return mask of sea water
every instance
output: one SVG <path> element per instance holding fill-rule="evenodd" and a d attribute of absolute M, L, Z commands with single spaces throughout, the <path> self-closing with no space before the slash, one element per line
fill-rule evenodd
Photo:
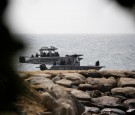
<path fill-rule="evenodd" d="M 39 49 L 43 46 L 47 46 L 48 47 L 53 46 L 57 48 L 60 55 L 61 56 L 69 55 L 74 54 L 83 54 L 83 58 L 81 61 L 81 65 L 95 65 L 96 60 L 99 60 L 101 66 L 105 66 L 105 68 L 101 69 L 110 70 L 135 70 L 135 35 L 126 34 L 108 35 L 99 35 L 79 34 L 59 34 L 35 35 L 28 35 L 24 34 L 26 35 L 19 35 L 20 37 L 23 41 L 26 46 L 26 48 L 18 53 L 16 56 L 15 60 L 16 64 L 15 67 L 17 71 L 27 71 L 40 70 L 39 68 L 39 64 L 37 64 L 19 63 L 18 58 L 21 55 L 29 57 L 33 54 L 34 55 L 37 53 L 39 53 Z"/>

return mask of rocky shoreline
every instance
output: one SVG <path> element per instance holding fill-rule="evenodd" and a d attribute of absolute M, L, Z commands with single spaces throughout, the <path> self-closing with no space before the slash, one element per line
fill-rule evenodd
<path fill-rule="evenodd" d="M 19 73 L 20 77 L 24 79 L 25 82 L 29 83 L 30 86 L 35 89 L 35 91 L 39 93 L 41 100 L 42 101 L 38 103 L 42 103 L 46 109 L 44 111 L 40 112 L 36 111 L 35 115 L 131 115 L 135 114 L 135 72 L 133 71 L 104 71 L 106 70 L 99 71 L 93 70 L 89 70 L 87 71 L 65 72 L 41 72 L 43 73 L 37 72 L 30 73 L 25 72 L 21 72 Z"/>

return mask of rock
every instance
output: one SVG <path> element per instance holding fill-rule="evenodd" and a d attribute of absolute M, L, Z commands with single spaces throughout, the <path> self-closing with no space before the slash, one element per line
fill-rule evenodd
<path fill-rule="evenodd" d="M 37 112 L 36 115 L 53 115 L 52 112 Z"/>
<path fill-rule="evenodd" d="M 55 77 L 50 74 L 34 74 L 33 77 L 41 77 L 45 78 L 52 79 L 53 77 Z"/>
<path fill-rule="evenodd" d="M 135 95 L 135 88 L 133 87 L 125 87 L 123 88 L 113 88 L 111 91 L 113 95 L 119 95 L 127 97 L 133 97 L 134 99 Z"/>
<path fill-rule="evenodd" d="M 42 77 L 31 77 L 27 80 L 30 84 L 35 85 L 44 84 L 49 83 L 53 83 L 50 79 Z"/>
<path fill-rule="evenodd" d="M 126 111 L 128 115 L 135 115 L 135 108 L 131 108 Z"/>
<path fill-rule="evenodd" d="M 127 71 L 123 73 L 129 78 L 135 78 L 135 70 L 133 71 Z"/>
<path fill-rule="evenodd" d="M 79 89 L 84 91 L 89 90 L 93 89 L 92 88 L 92 85 L 90 84 L 80 84 L 79 87 Z"/>
<path fill-rule="evenodd" d="M 53 87 L 56 86 L 54 87 L 59 86 L 54 84 L 55 83 L 47 83 L 45 84 L 41 84 L 33 86 L 38 92 L 43 92 L 47 91 Z"/>
<path fill-rule="evenodd" d="M 95 98 L 91 98 L 91 101 L 97 105 L 97 106 L 100 105 L 101 105 L 105 107 L 112 107 L 116 106 L 120 103 L 119 100 L 120 102 L 119 98 L 117 98 L 109 96 L 103 96 L 101 97 Z"/>
<path fill-rule="evenodd" d="M 95 113 L 100 113 L 100 109 L 96 107 L 85 107 L 85 111 Z"/>
<path fill-rule="evenodd" d="M 58 80 L 54 83 L 67 87 L 71 87 L 73 82 L 69 80 L 63 79 L 59 80 Z"/>
<path fill-rule="evenodd" d="M 101 110 L 101 114 L 104 115 L 125 115 L 127 114 L 123 111 L 119 109 L 111 108 L 103 108 L 105 109 Z"/>
<path fill-rule="evenodd" d="M 86 72 L 81 72 L 79 73 L 83 75 L 87 78 L 88 77 L 97 78 L 101 78 L 102 76 L 98 70 L 89 70 Z"/>
<path fill-rule="evenodd" d="M 118 87 L 135 87 L 135 79 L 133 78 L 120 78 L 119 82 L 118 83 Z"/>
<path fill-rule="evenodd" d="M 120 99 L 123 101 L 127 99 L 127 97 L 119 95 L 114 95 L 112 96 Z"/>
<path fill-rule="evenodd" d="M 87 101 L 81 100 L 78 101 L 84 105 L 84 106 L 91 107 L 97 107 L 95 105 L 88 100 L 89 101 L 85 100 Z"/>
<path fill-rule="evenodd" d="M 107 79 L 105 78 L 88 78 L 86 79 L 86 83 L 88 83 L 92 85 L 93 89 L 104 91 L 108 91 L 112 89 L 112 88 L 116 86 L 117 83 L 116 82 L 115 78 L 111 77 Z"/>
<path fill-rule="evenodd" d="M 98 90 L 94 90 L 92 91 L 87 91 L 85 92 L 89 93 L 90 97 L 95 98 L 99 97 L 103 94 Z"/>
<path fill-rule="evenodd" d="M 100 73 L 102 76 L 107 78 L 112 77 L 117 78 L 126 77 L 126 74 L 125 76 L 124 71 L 120 71 L 112 70 L 108 71 L 110 70 L 102 70 L 104 71 L 100 71 Z"/>
<path fill-rule="evenodd" d="M 90 95 L 86 92 L 81 91 L 76 89 L 74 89 L 71 91 L 71 95 L 72 94 L 80 100 L 90 100 Z"/>
<path fill-rule="evenodd" d="M 56 81 L 63 79 L 59 76 L 54 77 L 52 80 L 55 84 Z"/>
<path fill-rule="evenodd" d="M 18 75 L 20 76 L 18 77 L 24 78 L 25 79 L 30 77 L 26 74 L 22 73 Z"/>
<path fill-rule="evenodd" d="M 73 96 L 69 94 L 65 91 L 59 86 L 55 87 L 55 86 L 53 87 L 46 92 L 42 94 L 42 102 L 46 108 L 50 111 L 52 111 L 52 114 L 55 115 L 81 115 L 84 111 L 85 109 L 83 105 Z"/>
<path fill-rule="evenodd" d="M 130 108 L 134 108 L 135 110 L 135 99 L 128 99 L 126 100 L 122 103 L 128 107 L 128 110 Z"/>
<path fill-rule="evenodd" d="M 68 73 L 66 74 L 62 74 L 65 76 L 62 78 L 69 80 L 71 80 L 74 84 L 78 84 L 83 83 L 85 82 L 86 78 L 80 74 L 76 73 Z"/>

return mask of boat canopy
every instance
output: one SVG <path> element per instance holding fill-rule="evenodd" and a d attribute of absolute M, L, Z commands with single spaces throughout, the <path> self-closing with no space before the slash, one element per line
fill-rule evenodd
<path fill-rule="evenodd" d="M 41 49 L 38 50 L 40 51 L 54 51 L 58 49 L 58 48 L 52 46 L 48 47 L 45 46 L 41 47 Z"/>

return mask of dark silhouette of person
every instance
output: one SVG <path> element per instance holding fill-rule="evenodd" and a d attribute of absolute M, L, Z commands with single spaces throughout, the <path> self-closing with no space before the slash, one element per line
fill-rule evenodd
<path fill-rule="evenodd" d="M 54 61 L 53 65 L 55 66 L 56 65 L 56 61 Z"/>
<path fill-rule="evenodd" d="M 40 54 L 36 53 L 36 57 L 40 56 L 38 55 Z"/>
<path fill-rule="evenodd" d="M 97 62 L 96 60 L 95 66 L 99 66 L 100 64 L 99 59 Z"/>
<path fill-rule="evenodd" d="M 44 63 L 40 65 L 40 70 L 43 70 L 41 71 L 46 70 L 49 68 L 47 68 L 45 63 Z"/>
<path fill-rule="evenodd" d="M 43 57 L 46 57 L 46 53 L 44 51 L 43 53 Z"/>
<path fill-rule="evenodd" d="M 65 60 L 63 59 L 60 60 L 60 65 L 65 65 Z"/>
<path fill-rule="evenodd" d="M 31 55 L 32 59 L 34 56 L 35 55 Z"/>
<path fill-rule="evenodd" d="M 23 43 L 21 43 L 21 41 L 16 40 L 17 36 L 13 36 L 8 29 L 6 25 L 3 21 L 4 10 L 6 10 L 6 6 L 8 5 L 8 0 L 1 0 L 0 5 L 0 34 L 1 38 L 0 45 L 0 53 L 1 51 L 0 58 L 1 61 L 0 66 L 0 100 L 1 98 L 0 105 L 0 110 L 10 110 L 14 105 L 15 107 L 14 102 L 16 102 L 17 96 L 20 95 L 23 89 L 23 86 L 21 78 L 20 78 L 16 72 L 13 67 L 13 63 L 14 64 L 12 59 L 13 59 L 15 54 L 24 47 Z M 2 53 L 5 52 L 7 53 Z"/>

